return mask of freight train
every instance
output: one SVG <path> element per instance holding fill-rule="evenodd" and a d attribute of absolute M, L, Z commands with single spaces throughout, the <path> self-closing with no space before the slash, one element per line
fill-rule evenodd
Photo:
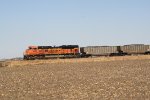
<path fill-rule="evenodd" d="M 132 45 L 116 46 L 94 46 L 80 47 L 77 45 L 71 45 L 53 46 L 29 46 L 28 49 L 25 50 L 24 55 L 24 59 L 29 60 L 34 59 L 38 59 L 55 58 L 79 58 L 86 57 L 103 56 L 118 56 L 138 54 L 150 54 L 150 45 L 138 44 L 130 44 Z"/>

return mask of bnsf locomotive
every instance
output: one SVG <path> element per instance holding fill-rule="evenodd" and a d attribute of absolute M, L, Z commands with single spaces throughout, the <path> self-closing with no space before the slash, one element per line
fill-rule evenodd
<path fill-rule="evenodd" d="M 150 54 L 150 45 L 138 44 L 130 44 L 132 45 L 116 46 L 94 46 L 80 47 L 77 45 L 70 45 L 54 46 L 29 46 L 27 50 L 24 53 L 24 59 L 28 59 L 26 60 L 33 59 L 37 59 L 52 58 L 67 58 L 82 57 L 105 56 L 118 56 L 138 54 Z"/>
<path fill-rule="evenodd" d="M 77 45 L 64 45 L 60 46 L 52 46 L 54 47 L 50 46 L 29 46 L 28 48 L 24 53 L 24 59 L 28 60 L 33 59 L 39 59 L 50 58 L 48 57 L 54 58 L 58 57 L 60 58 L 75 57 L 79 57 L 79 46 Z"/>

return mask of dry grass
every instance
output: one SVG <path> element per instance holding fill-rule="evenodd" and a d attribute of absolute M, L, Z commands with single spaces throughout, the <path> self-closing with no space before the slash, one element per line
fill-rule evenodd
<path fill-rule="evenodd" d="M 58 59 L 42 60 L 29 60 L 19 61 L 21 60 L 17 61 L 9 61 L 3 62 L 3 66 L 11 67 L 18 66 L 33 65 L 45 64 L 58 63 L 73 63 L 88 62 L 103 62 L 112 61 L 116 61 L 120 60 L 118 61 L 127 60 L 139 60 L 150 59 L 150 55 L 141 55 L 137 56 L 126 56 L 110 57 L 106 57 L 90 58 L 83 58 L 67 59 Z"/>

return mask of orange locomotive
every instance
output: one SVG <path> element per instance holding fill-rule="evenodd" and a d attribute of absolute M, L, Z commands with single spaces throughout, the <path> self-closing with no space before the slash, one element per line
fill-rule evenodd
<path fill-rule="evenodd" d="M 24 53 L 24 59 L 28 60 L 33 59 L 40 59 L 48 58 L 52 57 L 50 58 L 58 57 L 56 58 L 60 57 L 59 58 L 76 57 L 79 57 L 80 55 L 79 50 L 79 46 L 77 45 L 64 45 L 60 46 L 55 47 L 54 45 L 54 47 L 50 46 L 29 46 L 28 48 Z"/>

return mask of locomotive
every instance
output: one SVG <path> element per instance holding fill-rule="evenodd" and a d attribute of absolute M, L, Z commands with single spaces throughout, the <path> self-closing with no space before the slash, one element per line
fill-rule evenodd
<path fill-rule="evenodd" d="M 137 54 L 135 55 L 144 54 L 150 54 L 150 45 L 138 44 L 130 44 L 132 45 L 115 46 L 94 46 L 80 47 L 80 49 L 78 45 L 71 45 L 53 46 L 29 46 L 27 50 L 25 50 L 24 55 L 24 59 L 29 60 L 34 59 L 38 59 L 55 58 L 78 58 L 100 56 L 119 56 L 130 55 Z"/>
<path fill-rule="evenodd" d="M 24 59 L 29 60 L 34 59 L 38 59 L 53 58 L 57 58 L 55 57 L 60 58 L 66 58 L 79 57 L 80 53 L 79 55 L 79 46 L 77 45 L 63 45 L 61 46 L 29 46 L 27 50 L 25 50 L 24 55 Z"/>

